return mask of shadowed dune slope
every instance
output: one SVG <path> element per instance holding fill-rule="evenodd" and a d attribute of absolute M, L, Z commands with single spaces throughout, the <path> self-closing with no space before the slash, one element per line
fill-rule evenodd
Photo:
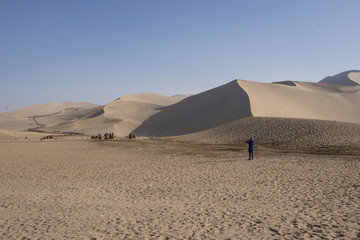
<path fill-rule="evenodd" d="M 349 70 L 351 71 L 346 71 L 333 76 L 329 76 L 318 82 L 321 83 L 334 84 L 348 86 L 355 86 L 360 85 L 360 71 L 358 70 Z"/>
<path fill-rule="evenodd" d="M 252 116 L 250 109 L 250 105 L 248 97 L 246 93 L 239 85 L 236 80 L 229 83 L 202 93 L 189 97 L 178 103 L 168 107 L 162 108 L 160 112 L 152 116 L 134 131 L 141 136 L 172 136 L 196 132 L 215 127 L 228 122 L 241 118 Z"/>
<path fill-rule="evenodd" d="M 254 117 L 237 120 L 220 126 L 215 128 L 200 132 L 181 136 L 173 137 L 177 140 L 213 144 L 230 144 L 246 146 L 245 140 L 252 136 L 255 140 L 256 146 L 260 146 L 272 148 L 287 149 L 297 149 L 314 150 L 324 148 L 340 147 L 342 151 L 352 151 L 355 149 L 360 155 L 360 124 L 332 121 L 304 119 L 276 118 L 259 118 Z"/>
<path fill-rule="evenodd" d="M 74 132 L 78 132 L 90 135 L 94 135 L 99 133 L 112 132 L 117 136 L 124 136 L 128 134 L 148 118 L 152 115 L 157 113 L 159 108 L 173 104 L 188 96 L 184 95 L 180 95 L 172 97 L 160 95 L 161 94 L 145 93 L 133 95 L 126 95 L 108 104 L 103 107 L 84 116 L 76 120 L 53 126 L 43 128 L 44 131 Z"/>
<path fill-rule="evenodd" d="M 250 100 L 251 111 L 254 117 L 275 117 L 298 118 L 313 119 L 342 121 L 347 122 L 360 123 L 360 110 L 359 106 L 360 98 L 360 86 L 341 86 L 337 85 L 303 82 L 294 82 L 295 86 L 292 84 L 276 84 L 262 83 L 239 80 L 238 83 L 247 94 Z"/>

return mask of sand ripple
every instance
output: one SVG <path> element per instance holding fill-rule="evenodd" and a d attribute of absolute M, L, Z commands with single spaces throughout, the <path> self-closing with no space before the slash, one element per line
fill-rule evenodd
<path fill-rule="evenodd" d="M 104 143 L 81 141 L 60 141 L 56 142 L 5 142 L 0 145 L 1 158 L 0 179 L 0 239 L 60 239 L 64 238 L 87 239 L 290 239 L 328 238 L 360 239 L 360 174 L 360 160 L 358 156 L 292 154 L 255 152 L 255 161 L 248 161 L 246 151 L 235 148 L 222 149 L 207 145 L 191 145 L 160 141 L 137 141 Z"/>

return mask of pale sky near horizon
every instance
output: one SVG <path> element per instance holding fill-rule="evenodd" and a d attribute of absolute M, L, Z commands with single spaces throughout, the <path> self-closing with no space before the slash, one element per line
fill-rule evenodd
<path fill-rule="evenodd" d="M 160 93 L 164 95 L 187 94 L 196 94 L 224 84 L 234 79 L 242 79 L 261 82 L 270 82 L 288 80 L 317 82 L 327 76 L 350 70 L 360 69 L 360 49 L 359 45 L 360 33 L 360 0 L 354 0 L 237 0 L 101 0 L 42 0 L 0 0 L 0 112 L 11 111 L 22 107 L 50 102 L 83 101 L 104 105 L 123 95 L 144 92 Z"/>

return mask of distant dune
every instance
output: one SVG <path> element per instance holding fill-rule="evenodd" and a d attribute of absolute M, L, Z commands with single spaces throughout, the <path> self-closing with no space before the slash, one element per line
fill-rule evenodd
<path fill-rule="evenodd" d="M 172 97 L 160 95 L 161 94 L 145 93 L 133 95 L 126 95 L 90 113 L 72 121 L 53 126 L 48 126 L 41 129 L 45 131 L 76 132 L 84 133 L 90 135 L 95 135 L 99 133 L 103 134 L 106 132 L 112 132 L 117 136 L 125 136 L 144 122 L 148 118 L 158 112 L 161 107 L 172 105 L 186 97 L 189 95 L 180 95 Z"/>
<path fill-rule="evenodd" d="M 352 70 L 350 71 L 346 71 L 333 76 L 329 76 L 318 82 L 321 83 L 334 84 L 348 86 L 355 86 L 360 85 L 360 71 L 356 70 Z"/>
<path fill-rule="evenodd" d="M 62 122 L 68 121 L 81 115 L 93 110 L 99 106 L 95 104 L 84 102 L 77 103 L 75 102 L 64 102 L 62 103 L 49 103 L 31 106 L 13 111 L 0 114 L 0 129 L 17 130 L 27 130 L 30 128 L 36 128 L 42 125 L 55 124 Z"/>

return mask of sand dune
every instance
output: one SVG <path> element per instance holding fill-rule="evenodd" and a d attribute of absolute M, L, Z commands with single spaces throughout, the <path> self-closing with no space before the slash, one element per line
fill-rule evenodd
<path fill-rule="evenodd" d="M 247 94 L 250 100 L 251 111 L 254 117 L 278 117 L 301 118 L 311 119 L 332 120 L 349 122 L 360 123 L 360 109 L 358 104 L 360 101 L 360 86 L 354 86 L 354 87 L 315 83 L 299 82 L 293 82 L 296 86 L 280 84 L 259 83 L 239 80 L 238 82 Z"/>
<path fill-rule="evenodd" d="M 360 123 L 360 108 L 357 106 L 360 101 L 360 86 L 344 86 L 316 83 L 297 82 L 287 81 L 274 84 L 253 82 L 241 80 L 237 80 L 205 92 L 190 97 L 176 104 L 166 108 L 162 108 L 160 112 L 146 120 L 142 125 L 135 130 L 139 135 L 150 136 L 170 136 L 186 134 L 200 131 L 212 128 L 228 122 L 243 118 L 252 116 L 257 117 L 272 117 L 332 120 L 357 123 Z"/>
<path fill-rule="evenodd" d="M 232 82 L 199 94 L 189 97 L 178 103 L 168 107 L 162 108 L 158 114 L 152 116 L 143 123 L 140 127 L 135 130 L 138 135 L 151 136 L 167 136 L 178 135 L 200 131 L 207 129 L 241 118 L 252 116 L 250 109 L 250 104 L 246 92 L 238 85 L 237 81 L 232 81 Z"/>
<path fill-rule="evenodd" d="M 66 122 L 75 120 L 95 111 L 100 108 L 102 108 L 100 106 L 97 106 L 93 107 L 82 107 L 68 108 L 62 111 L 52 114 L 41 116 L 35 118 L 38 124 L 40 125 L 47 126 L 47 127 L 57 125 Z"/>
<path fill-rule="evenodd" d="M 318 82 L 321 83 L 334 84 L 348 86 L 355 86 L 360 85 L 360 71 L 356 70 L 353 70 L 349 71 L 343 72 L 333 76 L 329 76 Z"/>
<path fill-rule="evenodd" d="M 84 116 L 76 120 L 53 126 L 42 128 L 45 131 L 78 132 L 93 135 L 100 133 L 110 132 L 114 132 L 116 136 L 124 136 L 139 126 L 144 121 L 152 115 L 159 112 L 159 108 L 173 104 L 188 96 L 184 95 L 180 95 L 172 97 L 164 96 L 159 94 L 145 93 L 133 95 L 126 95 L 108 104 L 103 107 Z"/>
<path fill-rule="evenodd" d="M 360 155 L 360 124 L 332 121 L 304 119 L 276 118 L 256 118 L 252 117 L 238 120 L 201 132 L 175 137 L 174 139 L 178 141 L 182 141 L 211 144 L 226 144 L 231 145 L 246 146 L 245 140 L 252 136 L 255 140 L 256 146 L 271 149 L 276 149 L 301 152 L 325 153 L 331 149 L 332 153 L 352 153 L 356 152 Z"/>
<path fill-rule="evenodd" d="M 108 132 L 113 132 L 118 136 L 125 136 L 134 129 L 139 136 L 172 136 L 188 134 L 213 128 L 229 122 L 248 117 L 267 117 L 330 120 L 356 123 L 360 123 L 360 109 L 357 105 L 360 101 L 360 71 L 353 70 L 341 73 L 332 77 L 326 78 L 318 83 L 291 81 L 285 81 L 273 83 L 263 83 L 240 80 L 235 80 L 218 87 L 192 96 L 180 95 L 169 97 L 158 94 L 144 93 L 133 95 L 126 95 L 102 107 L 87 103 L 56 103 L 34 106 L 3 114 L 0 114 L 0 129 L 17 130 L 25 130 L 30 128 L 50 132 L 76 132 L 91 135 Z"/>
<path fill-rule="evenodd" d="M 78 103 L 72 102 L 65 102 L 63 103 L 50 103 L 31 106 L 13 111 L 5 113 L 0 114 L 0 129 L 17 130 L 26 130 L 30 128 L 36 128 L 44 124 L 54 124 L 70 120 L 76 118 L 80 115 L 93 110 L 99 106 L 91 103 L 83 102 Z"/>
<path fill-rule="evenodd" d="M 98 105 L 86 102 L 75 102 L 67 101 L 69 102 L 55 103 L 49 103 L 37 105 L 35 105 L 5 113 L 3 114 L 8 115 L 6 114 L 12 115 L 28 117 L 36 116 L 40 116 L 52 114 L 63 111 L 66 109 L 71 108 L 82 108 L 97 107 Z"/>

